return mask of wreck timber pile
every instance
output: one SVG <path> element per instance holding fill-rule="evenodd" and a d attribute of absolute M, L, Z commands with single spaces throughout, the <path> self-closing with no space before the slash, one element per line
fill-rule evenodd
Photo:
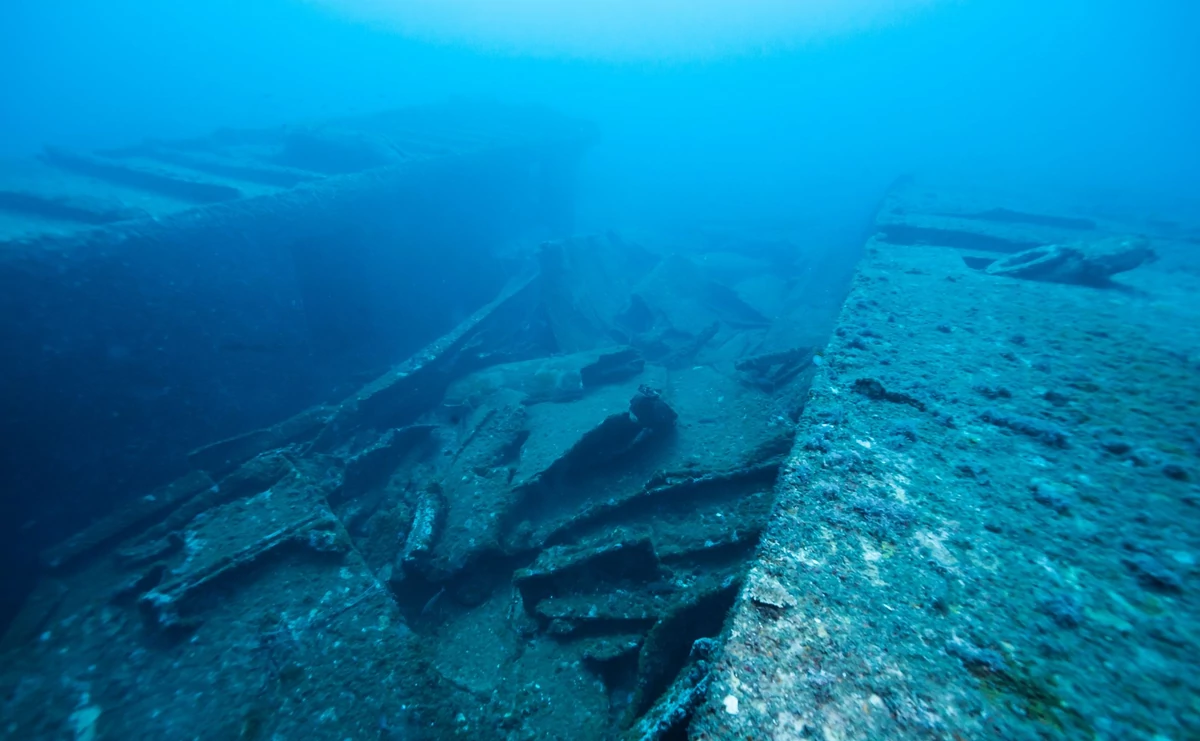
<path fill-rule="evenodd" d="M 47 151 L 26 160 L 0 162 L 0 383 L 4 396 L 5 447 L 0 453 L 4 541 L 51 542 L 82 526 L 114 501 L 130 498 L 186 470 L 185 453 L 199 444 L 271 424 L 317 402 L 337 398 L 448 330 L 463 312 L 489 300 L 508 278 L 503 252 L 510 240 L 561 236 L 571 217 L 574 167 L 593 136 L 587 126 L 543 110 L 458 103 L 260 130 L 223 130 L 192 140 L 154 141 L 102 152 Z"/>
<path fill-rule="evenodd" d="M 1196 580 L 1200 540 L 1200 250 L 1196 234 L 1169 224 L 1115 224 L 910 186 L 897 189 L 885 205 L 816 378 L 777 490 L 774 514 L 726 630 L 727 639 L 709 681 L 707 700 L 690 727 L 691 739 L 859 739 L 954 738 L 1178 739 L 1200 737 L 1200 601 Z M 1134 233 L 1150 233 L 1154 256 Z"/>
<path fill-rule="evenodd" d="M 704 695 L 718 636 L 770 513 L 774 484 L 815 366 L 816 348 L 801 341 L 829 333 L 807 314 L 812 295 L 828 278 L 804 270 L 800 257 L 785 265 L 746 253 L 664 254 L 607 235 L 544 243 L 529 255 L 528 269 L 452 330 L 337 403 L 314 406 L 276 425 L 197 447 L 188 458 L 192 470 L 42 553 L 46 577 L 4 638 L 1 682 L 6 733 L 20 738 L 344 738 L 607 739 L 622 735 L 651 739 L 681 732 Z M 713 261 L 739 270 L 706 270 Z"/>
<path fill-rule="evenodd" d="M 1197 259 L 1189 234 L 1130 236 L 1144 230 L 986 201 L 981 205 L 907 184 L 887 199 L 835 329 L 828 305 L 812 303 L 830 274 L 739 245 L 696 254 L 660 254 L 610 234 L 543 244 L 509 284 L 458 326 L 342 400 L 309 408 L 277 424 L 195 448 L 190 471 L 42 553 L 47 574 L 1 643 L 0 708 L 6 734 L 17 738 L 624 739 L 1165 738 L 1195 736 L 1197 492 Z M 1026 254 L 1005 264 L 1049 266 L 1018 277 L 996 263 Z"/>

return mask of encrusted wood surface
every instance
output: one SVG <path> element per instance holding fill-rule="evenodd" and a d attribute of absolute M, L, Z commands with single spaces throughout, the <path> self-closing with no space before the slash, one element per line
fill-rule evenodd
<path fill-rule="evenodd" d="M 1195 556 L 1200 552 L 1196 409 L 1200 407 L 1195 246 L 1157 239 L 1161 262 L 1118 277 L 1122 287 L 1108 290 L 998 278 L 966 266 L 961 247 L 892 244 L 872 239 L 816 380 L 779 488 L 773 518 L 734 611 L 708 697 L 689 730 L 692 739 L 1117 738 L 1191 738 L 1200 734 Z M 920 221 L 902 193 L 893 197 L 882 221 Z M 1036 238 L 1036 227 L 1022 225 L 1022 239 Z M 1044 242 L 1063 237 L 1057 228 Z"/>

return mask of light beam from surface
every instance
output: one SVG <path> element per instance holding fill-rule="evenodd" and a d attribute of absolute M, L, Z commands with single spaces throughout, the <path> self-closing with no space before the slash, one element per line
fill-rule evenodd
<path fill-rule="evenodd" d="M 607 61 L 707 59 L 724 56 L 769 53 L 836 36 L 900 22 L 940 0 L 305 0 L 341 15 L 382 26 L 409 38 L 514 55 L 602 59 Z"/>

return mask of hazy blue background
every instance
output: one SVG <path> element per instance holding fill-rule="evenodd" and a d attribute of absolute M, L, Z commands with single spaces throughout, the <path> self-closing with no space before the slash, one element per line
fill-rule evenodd
<path fill-rule="evenodd" d="M 1199 4 L 1183 0 L 1136 3 L 1099 0 L 992 1 L 664 0 L 441 0 L 7 0 L 0 10 L 0 156 L 33 153 L 45 142 L 78 148 L 124 143 L 146 136 L 189 135 L 220 126 L 259 126 L 467 94 L 542 102 L 598 122 L 605 138 L 589 162 L 585 225 L 630 223 L 650 215 L 686 219 L 696 214 L 747 215 L 811 226 L 815 234 L 853 219 L 857 227 L 887 181 L 903 172 L 975 175 L 977 179 L 1036 184 L 1097 202 L 1158 208 L 1196 193 L 1200 178 Z"/>

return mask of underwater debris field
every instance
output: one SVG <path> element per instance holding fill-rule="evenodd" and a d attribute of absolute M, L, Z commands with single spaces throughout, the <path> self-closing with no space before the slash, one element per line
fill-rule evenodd
<path fill-rule="evenodd" d="M 852 279 L 835 265 L 804 261 L 777 244 L 737 239 L 676 254 L 609 234 L 547 242 L 529 250 L 527 269 L 452 329 L 352 393 L 260 430 L 196 447 L 186 473 L 44 552 L 45 575 L 4 638 L 0 690 L 5 732 L 13 738 L 433 738 L 522 739 L 1187 738 L 1200 734 L 1196 665 L 1200 409 L 1200 264 L 1193 230 L 1116 221 L 1061 207 L 906 181 L 884 199 Z M 839 307 L 821 289 L 851 283 Z"/>

